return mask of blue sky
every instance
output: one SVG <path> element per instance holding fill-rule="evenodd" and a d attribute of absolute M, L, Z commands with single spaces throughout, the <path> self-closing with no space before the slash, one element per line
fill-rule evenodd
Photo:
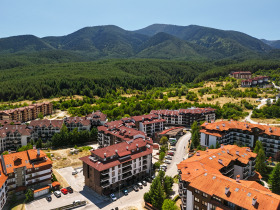
<path fill-rule="evenodd" d="M 172 0 L 137 0 L 69 0 L 1 0 L 0 5 L 0 37 L 5 37 L 26 34 L 32 34 L 39 37 L 50 36 L 59 36 L 71 33 L 81 28 L 88 26 L 106 25 L 110 24 L 119 26 L 127 30 L 134 30 L 142 28 L 155 23 L 159 23 L 172 24 L 186 26 L 192 24 L 227 30 L 234 30 L 246 33 L 257 38 L 264 38 L 270 40 L 280 40 L 280 0 Z"/>

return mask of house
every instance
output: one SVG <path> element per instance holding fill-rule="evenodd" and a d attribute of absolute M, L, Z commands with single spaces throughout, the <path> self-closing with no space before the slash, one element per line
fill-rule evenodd
<path fill-rule="evenodd" d="M 258 76 L 260 77 L 256 77 L 251 79 L 242 80 L 241 83 L 241 87 L 249 87 L 262 86 L 267 84 L 268 82 L 268 77 L 266 76 Z"/>
<path fill-rule="evenodd" d="M 256 182 L 247 180 L 257 175 L 259 179 L 262 177 L 254 171 L 256 158 L 256 154 L 251 152 L 250 148 L 240 147 L 233 145 L 224 146 L 222 144 L 220 149 L 208 149 L 205 151 L 197 151 L 195 155 L 192 157 L 183 161 L 177 165 L 179 173 L 179 189 L 178 191 L 182 201 L 181 208 L 189 210 L 198 209 L 253 209 L 264 210 L 268 209 L 273 210 L 278 210 L 280 207 L 280 196 L 273 193 L 268 189 Z"/>
<path fill-rule="evenodd" d="M 236 78 L 237 79 L 251 79 L 252 73 L 249 71 L 238 71 L 240 72 L 235 72 L 231 73 L 232 77 Z"/>
<path fill-rule="evenodd" d="M 277 148 L 280 146 L 280 127 L 274 127 L 267 125 L 252 124 L 247 122 L 234 121 L 230 121 L 222 121 L 210 123 L 205 122 L 201 127 L 200 134 L 200 144 L 206 147 L 210 147 L 211 145 L 216 146 L 216 143 L 227 145 L 236 143 L 239 145 L 244 145 L 248 146 L 252 148 L 254 147 L 257 140 L 261 141 L 264 147 L 265 152 L 267 156 L 274 156 L 280 149 Z"/>
<path fill-rule="evenodd" d="M 151 139 L 146 139 L 139 137 L 139 138 L 115 144 L 99 149 L 92 151 L 91 155 L 80 158 L 81 161 L 83 161 L 83 174 L 85 178 L 85 185 L 92 189 L 99 194 L 103 194 L 107 195 L 117 190 L 118 189 L 132 184 L 143 179 L 145 177 L 150 175 L 152 168 L 152 161 L 153 143 Z"/>
<path fill-rule="evenodd" d="M 104 125 L 107 121 L 107 115 L 106 115 L 100 111 L 98 110 L 95 112 L 90 113 L 92 114 L 87 115 L 87 117 L 91 122 L 92 126 L 97 126 Z"/>
<path fill-rule="evenodd" d="M 78 130 L 79 131 L 86 130 L 90 131 L 91 127 L 91 123 L 90 119 L 89 119 L 86 117 L 67 117 L 65 118 L 64 119 L 64 123 L 70 132 L 74 130 L 76 127 Z"/>

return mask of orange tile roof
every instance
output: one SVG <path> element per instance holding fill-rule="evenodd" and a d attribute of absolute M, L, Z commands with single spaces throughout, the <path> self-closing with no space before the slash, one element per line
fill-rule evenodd
<path fill-rule="evenodd" d="M 60 186 L 60 183 L 57 181 L 56 181 L 52 183 L 52 187 Z"/>
<path fill-rule="evenodd" d="M 40 150 L 40 158 L 45 157 L 45 161 L 42 162 L 42 161 L 32 164 L 31 165 L 30 160 L 32 160 L 36 159 L 37 151 L 32 149 L 30 150 L 24 151 L 10 154 L 4 155 L 3 158 L 5 165 L 4 167 L 6 168 L 7 174 L 12 173 L 13 173 L 15 168 L 26 167 L 27 169 L 37 167 L 39 167 L 52 164 L 52 161 L 48 158 L 44 152 Z"/>
<path fill-rule="evenodd" d="M 42 191 L 46 189 L 49 189 L 51 187 L 49 186 L 41 188 L 33 191 L 35 192 L 33 193 L 36 193 Z"/>
<path fill-rule="evenodd" d="M 227 200 L 244 208 L 249 209 L 256 209 L 256 207 L 254 206 L 258 206 L 258 210 L 275 210 L 279 208 L 280 202 L 280 196 L 274 194 L 270 192 L 258 190 L 255 188 L 258 183 L 256 183 L 252 186 L 248 186 L 248 185 L 244 183 L 249 181 L 243 181 L 237 182 L 234 180 L 224 176 L 215 174 L 204 173 L 196 177 L 191 181 L 190 186 L 202 191 L 212 196 L 215 195 L 225 200 Z M 252 206 L 252 199 L 256 196 L 257 198 L 257 205 Z M 225 194 L 225 187 L 229 185 L 229 193 Z"/>
<path fill-rule="evenodd" d="M 223 121 L 217 121 L 213 123 L 208 123 L 206 122 L 202 124 L 202 132 L 205 133 L 206 131 L 212 133 L 209 135 L 215 135 L 213 134 L 222 135 L 223 131 L 228 131 L 232 129 L 238 129 L 240 130 L 252 132 L 252 129 L 256 129 L 256 128 L 260 130 L 260 134 L 262 134 L 264 133 L 268 135 L 280 136 L 280 128 L 278 127 L 274 127 L 267 125 L 254 124 L 246 122 L 236 121 L 227 121 L 221 120 Z"/>

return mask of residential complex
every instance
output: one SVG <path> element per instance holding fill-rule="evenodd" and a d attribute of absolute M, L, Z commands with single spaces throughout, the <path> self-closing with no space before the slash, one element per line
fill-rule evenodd
<path fill-rule="evenodd" d="M 252 73 L 249 71 L 240 71 L 238 72 L 233 72 L 231 73 L 232 77 L 236 78 L 237 79 L 251 79 Z"/>
<path fill-rule="evenodd" d="M 266 125 L 253 124 L 245 122 L 235 121 L 218 121 L 220 122 L 209 123 L 205 123 L 201 126 L 202 128 L 200 131 L 201 134 L 200 139 L 200 144 L 203 146 L 210 147 L 211 145 L 216 146 L 216 143 L 228 145 L 226 144 L 232 144 L 236 143 L 239 145 L 244 145 L 248 146 L 252 148 L 254 147 L 257 140 L 260 140 L 263 144 L 266 156 L 274 156 L 280 149 L 280 127 L 274 127 Z"/>
<path fill-rule="evenodd" d="M 280 208 L 280 196 L 273 193 L 268 189 L 254 181 L 248 181 L 247 179 L 253 176 L 260 176 L 254 170 L 256 159 L 256 154 L 252 152 L 249 147 L 239 147 L 235 145 L 221 145 L 221 148 L 217 149 L 208 149 L 205 151 L 197 151 L 194 156 L 181 162 L 181 163 L 177 165 L 179 173 L 179 195 L 182 201 L 182 209 L 193 210 L 231 209 L 238 210 L 252 209 L 265 210 L 276 210 Z"/>
<path fill-rule="evenodd" d="M 43 186 L 46 186 L 51 183 L 52 166 L 52 162 L 46 155 L 43 151 L 34 149 L 29 150 L 5 155 L 1 155 L 0 178 L 0 208 L 2 209 L 5 203 L 8 196 L 13 193 L 17 195 L 22 194 L 28 188 L 32 187 L 33 189 L 37 189 Z"/>
<path fill-rule="evenodd" d="M 104 125 L 107 121 L 107 115 L 106 115 L 100 111 L 98 110 L 95 112 L 90 113 L 92 114 L 87 115 L 87 118 L 91 121 L 92 125 L 93 126 L 97 126 Z"/>
<path fill-rule="evenodd" d="M 259 76 L 261 77 L 257 77 L 250 79 L 242 80 L 241 83 L 241 87 L 251 87 L 260 86 L 264 85 L 268 83 L 268 77 L 266 76 Z"/>
<path fill-rule="evenodd" d="M 172 125 L 177 126 L 177 125 L 189 127 L 193 124 L 194 121 L 201 122 L 206 121 L 208 122 L 215 121 L 215 112 L 216 110 L 212 108 L 187 108 L 189 109 L 169 110 L 153 110 L 149 113 L 157 115 L 162 119 L 166 119 L 166 125 Z"/>
<path fill-rule="evenodd" d="M 51 115 L 53 111 L 53 107 L 52 103 L 48 102 L 44 102 L 46 103 L 39 103 L 30 105 L 26 107 L 17 108 L 13 109 L 0 111 L 0 120 L 13 120 L 18 121 L 25 122 L 36 119 L 39 116 L 40 112 L 43 116 L 47 115 Z"/>
<path fill-rule="evenodd" d="M 103 194 L 107 195 L 114 191 L 123 187 L 124 186 L 129 185 L 150 175 L 152 167 L 152 161 L 153 143 L 151 139 L 145 139 L 139 136 L 138 138 L 116 144 L 92 151 L 91 155 L 80 158 L 83 162 L 83 172 L 85 179 L 85 185 L 89 187 L 95 191 L 99 194 Z"/>
<path fill-rule="evenodd" d="M 76 127 L 78 130 L 79 131 L 86 130 L 90 131 L 91 127 L 91 121 L 86 117 L 66 117 L 65 119 L 64 117 L 64 122 L 69 131 L 73 131 Z"/>

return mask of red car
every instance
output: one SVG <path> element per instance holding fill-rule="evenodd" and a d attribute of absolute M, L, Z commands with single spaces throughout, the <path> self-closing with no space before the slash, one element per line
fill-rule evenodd
<path fill-rule="evenodd" d="M 171 153 L 167 153 L 169 154 L 167 155 L 174 156 L 174 153 L 170 152 Z"/>
<path fill-rule="evenodd" d="M 69 191 L 65 188 L 62 188 L 61 191 L 65 196 L 68 192 Z"/>

